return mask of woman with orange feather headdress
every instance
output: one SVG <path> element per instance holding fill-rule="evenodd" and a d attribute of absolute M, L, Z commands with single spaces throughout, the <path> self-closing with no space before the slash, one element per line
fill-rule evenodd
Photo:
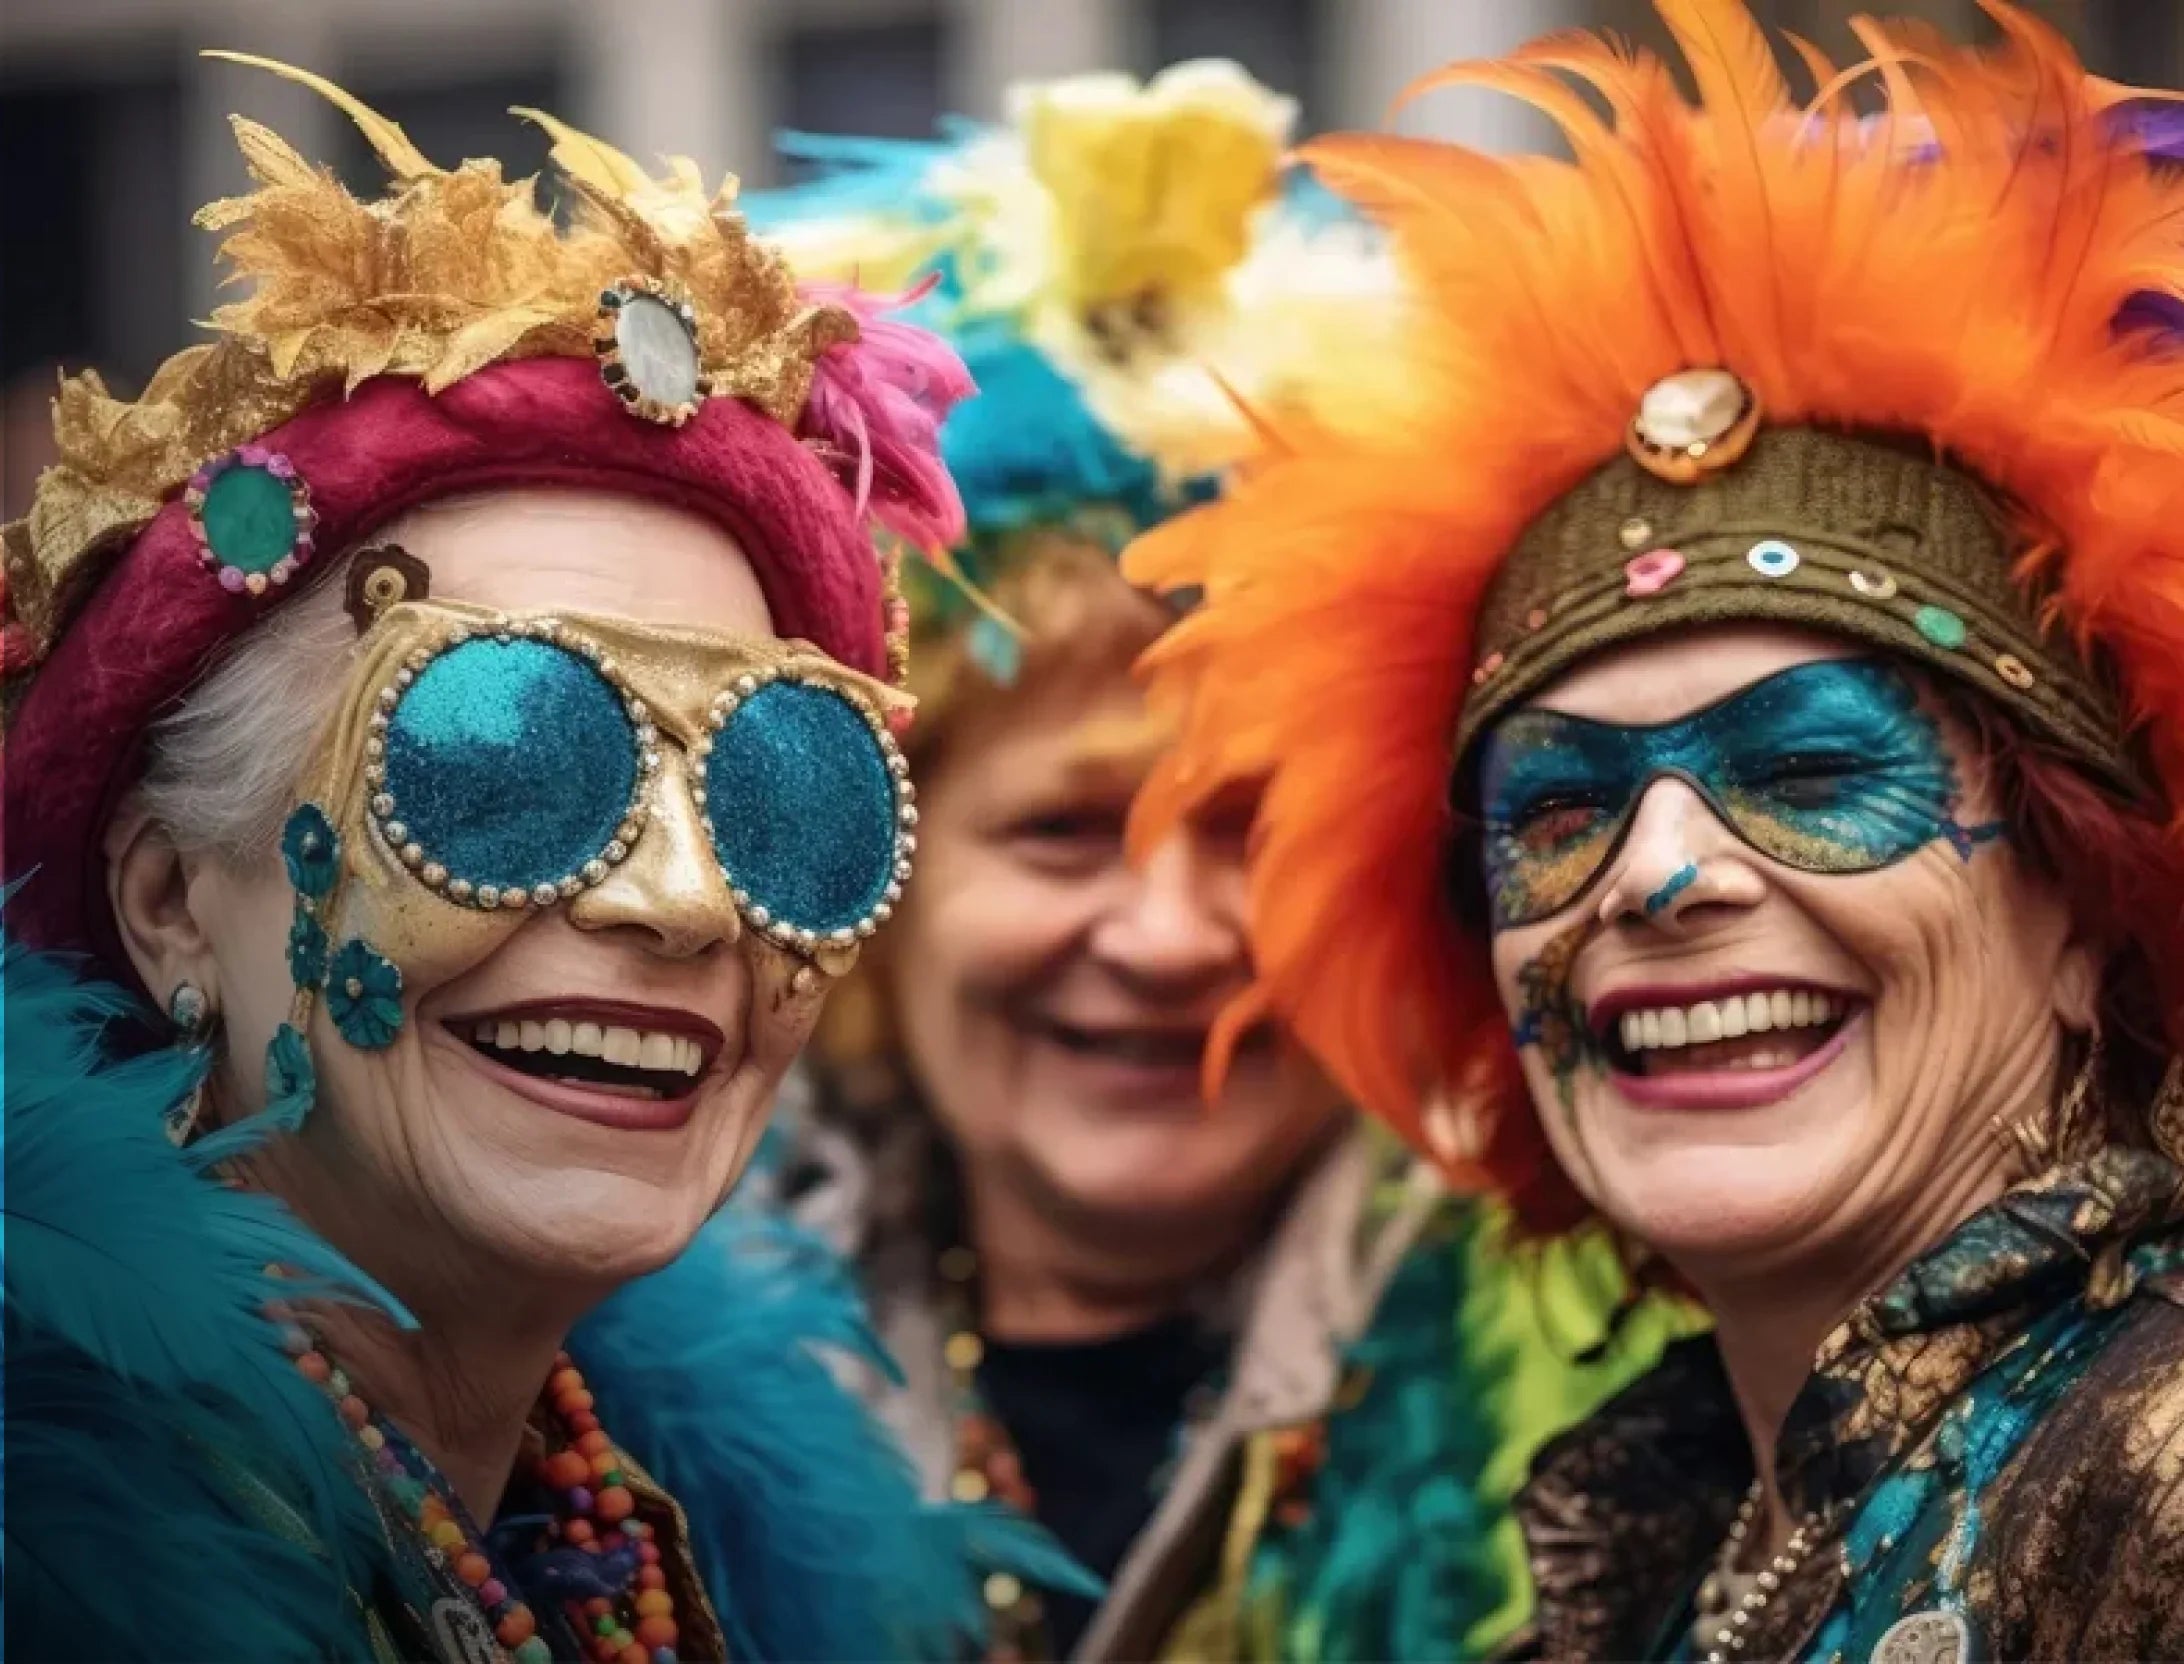
<path fill-rule="evenodd" d="M 1424 82 L 1514 93 L 1559 122 L 1574 162 L 1352 135 L 1305 147 L 1320 177 L 1388 225 L 1408 274 L 1414 402 L 1276 422 L 1224 501 L 1148 534 L 1129 557 L 1138 579 L 1206 597 L 1148 661 L 1182 737 L 1139 806 L 1149 836 L 1241 779 L 1266 782 L 1252 869 L 1256 979 L 1229 1032 L 1270 1011 L 1295 1027 L 1345 1084 L 1446 1163 L 1503 1189 L 1542 1232 L 1604 1219 L 1640 1263 L 1696 1292 L 1717 1326 L 1542 1456 L 1526 1498 L 1544 1657 L 2139 1658 L 2184 1654 L 2184 803 L 2184 184 L 2159 156 L 2144 101 L 2087 75 L 2059 36 L 2002 0 L 1984 0 L 2003 44 L 1974 53 L 1915 25 L 1856 24 L 1869 61 L 1844 70 L 1788 39 L 1812 86 L 1798 95 L 1740 0 L 1657 0 L 1699 96 L 1655 58 L 1573 35 Z"/>

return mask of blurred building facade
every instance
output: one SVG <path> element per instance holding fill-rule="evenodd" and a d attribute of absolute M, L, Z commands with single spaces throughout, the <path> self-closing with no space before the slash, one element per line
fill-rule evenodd
<path fill-rule="evenodd" d="M 320 70 L 402 123 L 425 152 L 443 160 L 494 153 L 522 172 L 544 161 L 544 141 L 506 113 L 511 105 L 542 105 L 644 157 L 677 152 L 760 185 L 777 178 L 767 136 L 781 126 L 905 136 L 927 133 L 942 111 L 997 116 L 1012 81 L 1106 67 L 1142 73 L 1191 56 L 1228 55 L 1302 100 L 1308 128 L 1378 125 L 1404 82 L 1443 61 L 1496 52 L 1556 27 L 1602 25 L 1650 33 L 1647 0 L 6 0 L 0 7 L 0 156 L 10 195 L 0 329 L 0 388 L 7 389 L 7 510 L 20 509 L 26 435 L 54 364 L 95 364 L 124 386 L 142 377 L 216 301 L 204 235 L 187 228 L 188 209 L 242 185 L 226 115 L 250 113 L 369 187 L 370 159 L 345 122 L 314 97 L 257 73 L 197 57 L 199 47 L 232 46 Z M 2173 85 L 2184 79 L 2184 4 L 2177 0 L 2046 0 L 2038 8 L 2068 30 L 2098 69 L 2122 79 Z M 1447 95 L 1403 115 L 1402 127 L 1500 147 L 1536 136 L 1524 111 L 1484 95 Z M 1758 0 L 1768 18 L 1847 54 L 1851 0 Z M 1976 0 L 1896 0 L 1876 8 L 1978 29 Z"/>

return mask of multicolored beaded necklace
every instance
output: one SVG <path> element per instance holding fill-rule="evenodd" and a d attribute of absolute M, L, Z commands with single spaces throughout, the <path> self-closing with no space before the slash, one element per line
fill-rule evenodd
<path fill-rule="evenodd" d="M 636 1500 L 611 1440 L 600 1426 L 591 1394 L 569 1356 L 558 1353 L 544 1395 L 563 1439 L 562 1446 L 536 1459 L 536 1479 L 561 1499 L 562 1508 L 541 1523 L 535 1547 L 543 1554 L 574 1551 L 587 1558 L 585 1585 L 620 1588 L 619 1595 L 571 1595 L 561 1600 L 562 1615 L 596 1664 L 678 1664 L 675 1607 L 651 1528 L 635 1517 Z M 554 1664 L 533 1608 L 516 1593 L 452 1488 L 424 1454 L 356 1394 L 347 1376 L 300 1329 L 290 1332 L 289 1349 L 299 1372 L 321 1387 L 367 1454 L 374 1482 L 394 1501 L 425 1544 L 428 1561 L 460 1585 L 463 1596 L 437 1601 L 431 1618 L 446 1650 L 465 1660 L 500 1654 L 515 1664 Z"/>
<path fill-rule="evenodd" d="M 975 1251 L 960 1243 L 942 1252 L 937 1260 L 941 1312 L 946 1333 L 942 1355 L 949 1371 L 953 1402 L 953 1466 L 948 1487 L 951 1499 L 965 1504 L 997 1500 L 1027 1518 L 1037 1518 L 1037 1499 L 1011 1434 L 986 1404 L 976 1380 L 986 1346 L 977 1325 L 979 1260 Z M 1040 1595 L 1007 1571 L 987 1575 L 982 1592 L 991 1617 L 984 1664 L 1038 1664 L 1055 1656 Z M 1190 1429 L 1212 1412 L 1220 1398 L 1219 1377 L 1202 1382 L 1191 1394 L 1176 1433 L 1177 1461 Z M 1152 1479 L 1155 1498 L 1164 1493 L 1178 1463 L 1172 1460 Z"/>
<path fill-rule="evenodd" d="M 954 1406 L 953 1469 L 949 1486 L 952 1499 L 963 1504 L 997 1500 L 1028 1518 L 1036 1517 L 1036 1496 L 1024 1476 L 1021 1460 L 1007 1431 L 985 1405 L 975 1380 L 985 1349 L 975 1319 L 978 1260 L 973 1250 L 959 1245 L 942 1252 L 938 1261 L 947 1334 L 942 1352 L 950 1374 Z M 991 1664 L 1026 1664 L 1051 1657 L 1040 1597 L 1007 1572 L 996 1572 L 984 1579 L 983 1596 L 991 1614 L 986 1660 Z"/>

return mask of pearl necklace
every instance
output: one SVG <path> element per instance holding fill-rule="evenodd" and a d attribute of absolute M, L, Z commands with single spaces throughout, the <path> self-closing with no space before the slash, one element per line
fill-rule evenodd
<path fill-rule="evenodd" d="M 1747 1630 L 1772 1597 L 1802 1565 L 1820 1531 L 1824 1516 L 1811 1513 L 1795 1528 L 1781 1553 L 1755 1575 L 1737 1571 L 1736 1563 L 1755 1522 L 1762 1493 L 1761 1483 L 1755 1479 L 1732 1522 L 1716 1566 L 1702 1583 L 1698 1598 L 1699 1616 L 1695 1631 L 1705 1664 L 1729 1664 L 1745 1650 Z"/>

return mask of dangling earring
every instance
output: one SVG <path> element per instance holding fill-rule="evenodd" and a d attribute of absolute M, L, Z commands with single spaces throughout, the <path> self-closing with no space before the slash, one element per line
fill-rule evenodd
<path fill-rule="evenodd" d="M 176 1047 L 195 1053 L 207 1052 L 216 1019 L 211 1000 L 200 988 L 186 980 L 178 984 L 168 1003 L 168 1016 L 176 1031 Z M 194 1136 L 203 1113 L 208 1087 L 210 1070 L 208 1065 L 187 1097 L 167 1111 L 164 1125 L 170 1143 L 180 1149 Z"/>
<path fill-rule="evenodd" d="M 1993 1124 L 1998 1135 L 2017 1152 L 2025 1177 L 2032 1177 L 2075 1154 L 2085 1132 L 2085 1109 L 2102 1071 L 2105 1051 L 2103 1039 L 2097 1031 L 2092 1035 L 2084 1056 L 2058 1108 L 2051 1114 L 2033 1114 L 2005 1124 L 1998 1116 Z"/>

